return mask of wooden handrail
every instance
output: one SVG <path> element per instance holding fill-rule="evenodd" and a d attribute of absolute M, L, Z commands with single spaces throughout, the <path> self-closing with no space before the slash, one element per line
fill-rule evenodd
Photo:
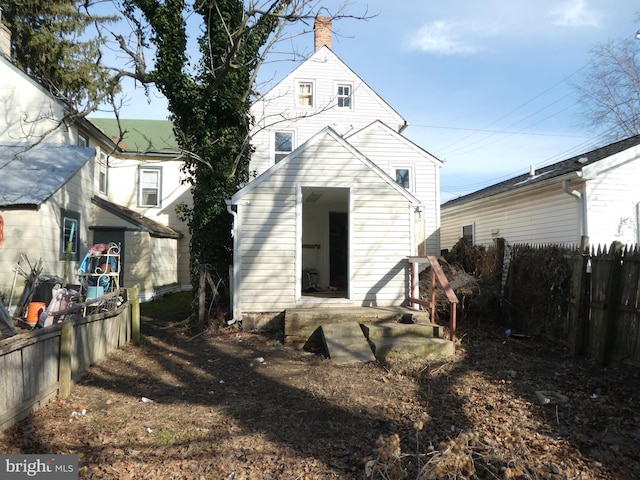
<path fill-rule="evenodd" d="M 413 308 L 418 309 L 420 305 L 429 308 L 431 321 L 435 324 L 436 314 L 436 306 L 435 297 L 436 281 L 441 286 L 450 305 L 450 337 L 455 353 L 456 331 L 456 314 L 459 301 L 439 263 L 435 256 L 429 255 L 427 256 L 409 256 L 408 260 L 410 264 L 410 292 L 408 300 Z M 418 265 L 421 264 L 431 266 L 431 300 L 427 301 L 420 299 L 419 288 L 419 276 Z"/>

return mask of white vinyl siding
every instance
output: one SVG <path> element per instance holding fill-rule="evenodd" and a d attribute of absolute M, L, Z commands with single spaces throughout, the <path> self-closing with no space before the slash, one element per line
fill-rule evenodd
<path fill-rule="evenodd" d="M 341 134 L 358 131 L 378 119 L 396 131 L 405 124 L 404 119 L 387 104 L 373 91 L 329 49 L 322 47 L 252 106 L 251 112 L 256 120 L 255 131 L 251 141 L 256 150 L 252 156 L 250 170 L 261 174 L 273 165 L 272 142 L 273 130 L 296 130 L 296 144 L 301 145 L 327 125 Z M 314 89 L 314 108 L 297 108 L 298 83 L 312 78 Z M 352 85 L 352 102 L 355 107 L 345 116 L 345 109 L 337 108 L 336 101 L 337 85 Z"/>
<path fill-rule="evenodd" d="M 406 295 L 406 257 L 411 251 L 409 201 L 350 152 L 329 137 L 322 137 L 313 147 L 291 157 L 259 185 L 243 194 L 238 208 L 241 262 L 239 292 L 242 312 L 261 312 L 278 311 L 295 306 L 297 301 L 296 292 L 301 273 L 297 258 L 301 247 L 296 227 L 300 207 L 297 194 L 299 186 L 323 184 L 341 188 L 349 188 L 353 209 L 350 213 L 350 245 L 351 298 L 354 305 L 400 305 Z M 376 218 L 385 221 L 371 221 Z"/>
<path fill-rule="evenodd" d="M 614 241 L 619 241 L 624 244 L 636 243 L 637 239 L 637 205 L 640 201 L 640 159 L 635 159 L 600 174 L 594 179 L 587 182 L 586 194 L 588 231 L 591 245 L 609 245 Z"/>
<path fill-rule="evenodd" d="M 521 192 L 517 195 L 498 195 L 459 206 L 443 207 L 441 211 L 441 236 L 442 248 L 449 249 L 461 238 L 463 225 L 474 224 L 474 239 L 476 245 L 491 246 L 496 238 L 503 238 L 511 244 L 526 243 L 565 243 L 578 244 L 580 237 L 579 225 L 577 212 L 579 207 L 576 199 L 564 192 L 561 182 L 555 182 L 550 186 Z"/>
<path fill-rule="evenodd" d="M 387 128 L 379 124 L 375 124 L 347 138 L 355 147 L 395 180 L 395 168 L 410 168 L 412 172 L 412 186 L 411 193 L 417 197 L 425 207 L 420 214 L 423 224 L 423 232 L 420 241 L 424 243 L 424 250 L 420 253 L 438 255 L 440 251 L 439 230 L 440 226 L 439 195 L 440 161 L 414 145 L 403 137 L 390 135 Z"/>

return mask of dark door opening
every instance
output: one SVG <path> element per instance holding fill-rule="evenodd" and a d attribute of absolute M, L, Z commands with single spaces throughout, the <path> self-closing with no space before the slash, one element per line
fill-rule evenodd
<path fill-rule="evenodd" d="M 336 212 L 329 212 L 329 237 L 330 242 L 329 247 L 329 262 L 330 286 L 342 291 L 347 291 L 348 285 L 349 238 L 348 225 L 348 213 Z"/>
<path fill-rule="evenodd" d="M 97 244 L 101 243 L 108 244 L 113 242 L 120 245 L 120 249 L 119 286 L 123 288 L 125 279 L 124 276 L 125 243 L 125 234 L 124 230 L 106 229 L 96 229 L 93 233 L 93 243 Z"/>

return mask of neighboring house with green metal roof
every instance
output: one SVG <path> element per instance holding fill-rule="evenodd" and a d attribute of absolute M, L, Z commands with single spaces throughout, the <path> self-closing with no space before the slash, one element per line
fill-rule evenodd
<path fill-rule="evenodd" d="M 86 119 L 74 117 L 67 106 L 12 63 L 7 52 L 0 51 L 0 198 L 0 293 L 9 296 L 18 262 L 25 255 L 34 262 L 42 259 L 42 274 L 62 278 L 69 283 L 78 283 L 77 272 L 84 255 L 93 244 L 113 241 L 121 244 L 121 287 L 138 287 L 139 299 L 146 300 L 169 291 L 190 288 L 188 238 L 182 234 L 188 227 L 175 216 L 175 205 L 190 202 L 189 188 L 181 183 L 179 152 L 169 122 L 146 121 L 125 123 L 127 132 L 118 144 L 106 122 L 98 121 L 94 124 Z M 73 231 L 71 261 L 67 266 L 65 251 Z M 24 283 L 18 280 L 13 298 L 19 297 Z"/>
<path fill-rule="evenodd" d="M 102 225 L 115 226 L 129 215 L 125 212 L 142 216 L 147 219 L 180 232 L 181 238 L 167 238 L 157 232 L 150 233 L 152 240 L 145 236 L 140 240 L 147 245 L 142 251 L 151 250 L 152 259 L 145 258 L 127 249 L 132 261 L 147 263 L 150 268 L 140 268 L 134 275 L 136 283 L 145 293 L 147 299 L 164 292 L 152 287 L 158 282 L 155 277 L 162 276 L 162 272 L 177 276 L 177 284 L 166 288 L 188 289 L 191 285 L 189 270 L 189 237 L 187 225 L 177 217 L 176 207 L 181 204 L 192 205 L 192 199 L 189 185 L 183 182 L 184 176 L 181 169 L 183 163 L 180 151 L 170 122 L 165 120 L 142 120 L 128 119 L 118 122 L 114 119 L 90 118 L 91 122 L 118 145 L 118 151 L 103 157 L 102 161 L 106 167 L 105 180 L 101 194 L 94 196 L 93 203 L 102 206 L 99 221 Z M 159 260 L 164 257 L 177 259 L 175 263 Z M 110 207 L 103 201 L 111 202 L 114 206 Z M 144 225 L 135 227 L 144 229 Z"/>
<path fill-rule="evenodd" d="M 443 249 L 449 249 L 462 237 L 471 244 L 489 246 L 497 238 L 503 238 L 510 243 L 533 243 L 578 244 L 587 239 L 591 245 L 607 245 L 614 241 L 629 244 L 640 242 L 640 134 L 538 169 L 531 168 L 530 172 L 441 204 L 441 240 Z"/>

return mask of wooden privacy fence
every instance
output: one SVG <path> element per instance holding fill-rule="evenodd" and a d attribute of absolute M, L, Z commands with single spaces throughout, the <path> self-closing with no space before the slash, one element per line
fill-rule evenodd
<path fill-rule="evenodd" d="M 543 337 L 555 343 L 568 347 L 573 355 L 589 354 L 603 363 L 614 361 L 640 366 L 640 251 L 637 247 L 625 247 L 615 242 L 608 248 L 600 247 L 582 252 L 556 246 L 534 248 L 529 246 L 514 246 L 510 261 L 505 299 L 510 323 L 516 329 Z"/>
<path fill-rule="evenodd" d="M 71 384 L 79 379 L 90 367 L 118 348 L 133 340 L 139 340 L 139 305 L 133 289 L 127 292 L 131 298 L 116 309 L 83 317 L 65 319 L 65 321 L 45 328 L 32 330 L 0 341 L 0 432 L 27 417 L 31 411 L 45 405 L 55 396 L 66 397 L 70 394 Z"/>
<path fill-rule="evenodd" d="M 633 249 L 614 242 L 608 250 L 600 248 L 590 254 L 575 258 L 572 276 L 572 291 L 568 316 L 571 334 L 569 338 L 569 345 L 573 354 L 578 355 L 586 352 L 594 356 L 604 364 L 612 360 L 640 366 L 640 251 L 636 245 Z"/>

